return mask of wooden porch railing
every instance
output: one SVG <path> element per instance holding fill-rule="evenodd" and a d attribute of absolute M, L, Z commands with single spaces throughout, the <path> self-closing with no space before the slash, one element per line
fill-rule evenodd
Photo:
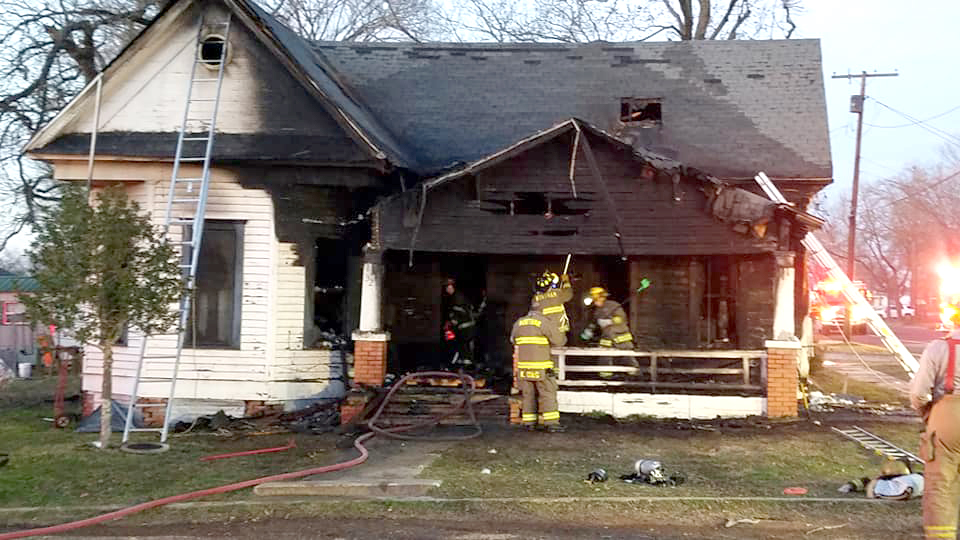
<path fill-rule="evenodd" d="M 557 358 L 558 383 L 566 387 L 644 387 L 654 391 L 658 388 L 697 390 L 721 389 L 736 391 L 764 391 L 766 384 L 766 350 L 681 350 L 635 351 L 600 348 L 565 348 L 551 350 Z M 619 358 L 628 357 L 635 358 L 641 365 L 637 367 L 618 365 L 585 365 L 575 359 L 596 358 Z M 663 380 L 665 375 L 669 379 L 693 377 L 702 379 L 712 376 L 723 376 L 727 381 L 689 381 Z M 631 376 L 626 378 L 619 377 L 615 380 L 600 377 L 599 373 L 625 374 Z M 596 378 L 568 378 L 572 373 L 583 374 L 596 374 Z M 686 361 L 681 363 L 690 364 L 692 360 L 696 367 L 689 366 L 679 367 L 673 365 L 675 360 Z"/>

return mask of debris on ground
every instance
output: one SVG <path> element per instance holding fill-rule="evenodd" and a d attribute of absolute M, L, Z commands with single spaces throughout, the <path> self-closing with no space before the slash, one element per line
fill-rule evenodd
<path fill-rule="evenodd" d="M 344 350 L 349 343 L 346 337 L 335 332 L 331 331 L 321 331 L 317 333 L 317 338 L 314 342 L 312 349 L 329 350 Z"/>
<path fill-rule="evenodd" d="M 241 434 L 253 435 L 260 434 L 271 434 L 289 432 L 313 434 L 331 433 L 340 424 L 339 401 L 324 401 L 296 411 L 267 414 L 255 417 L 238 418 L 228 415 L 222 409 L 211 415 L 198 417 L 192 422 L 178 422 L 173 428 L 174 433 L 193 433 L 206 432 L 226 436 Z"/>
<path fill-rule="evenodd" d="M 817 532 L 831 530 L 840 529 L 849 525 L 846 523 L 841 525 L 829 526 L 824 526 L 816 528 L 806 532 L 805 535 L 809 535 Z"/>
<path fill-rule="evenodd" d="M 808 493 L 807 489 L 803 487 L 788 487 L 783 489 L 783 493 L 786 495 L 796 495 L 794 496 L 804 495 Z"/>
<path fill-rule="evenodd" d="M 878 415 L 885 415 L 903 410 L 903 406 L 894 404 L 882 403 L 874 403 L 866 401 L 863 397 L 847 394 L 826 394 L 820 391 L 812 391 L 808 393 L 809 405 L 809 410 L 813 412 L 833 412 L 839 410 L 855 410 Z"/>
<path fill-rule="evenodd" d="M 487 468 L 483 468 L 480 473 L 484 475 L 488 475 L 492 474 L 492 473 L 491 469 Z"/>
<path fill-rule="evenodd" d="M 5 453 L 0 453 L 0 467 L 2 467 L 6 465 L 9 461 L 9 455 Z"/>
<path fill-rule="evenodd" d="M 749 524 L 754 525 L 760 523 L 760 520 L 747 518 L 740 519 L 728 519 L 724 525 L 727 529 L 741 524 Z"/>

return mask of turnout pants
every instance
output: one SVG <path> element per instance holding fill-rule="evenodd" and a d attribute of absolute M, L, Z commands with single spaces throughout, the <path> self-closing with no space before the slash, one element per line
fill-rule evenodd
<path fill-rule="evenodd" d="M 548 370 L 521 370 L 519 381 L 520 390 L 522 394 L 522 423 L 529 426 L 539 423 L 544 425 L 559 424 L 559 414 L 557 396 L 558 383 L 556 377 Z"/>
<path fill-rule="evenodd" d="M 929 539 L 955 539 L 957 535 L 958 513 L 960 509 L 960 395 L 952 394 L 944 397 L 933 406 L 926 428 L 921 440 L 920 455 L 925 461 L 924 476 L 923 512 L 924 538 Z"/>

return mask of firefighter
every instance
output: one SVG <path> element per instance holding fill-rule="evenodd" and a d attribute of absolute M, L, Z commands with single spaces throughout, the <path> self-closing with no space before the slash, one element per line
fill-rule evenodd
<path fill-rule="evenodd" d="M 570 330 L 569 320 L 564 304 L 573 298 L 573 289 L 568 275 L 559 276 L 555 273 L 546 271 L 535 281 L 534 294 L 531 305 L 532 309 L 539 311 L 546 316 L 564 333 Z"/>
<path fill-rule="evenodd" d="M 938 339 L 929 343 L 921 356 L 919 369 L 911 382 L 910 393 L 911 404 L 924 418 L 926 426 L 920 445 L 920 453 L 925 462 L 924 474 L 923 521 L 925 538 L 930 539 L 956 538 L 958 518 L 960 510 L 960 395 L 956 391 L 960 384 L 957 368 L 957 356 L 960 352 L 960 329 L 955 329 L 944 339 Z M 955 309 L 951 321 L 955 324 L 960 323 L 960 310 Z M 952 308 L 960 307 L 953 303 Z"/>
<path fill-rule="evenodd" d="M 562 432 L 557 399 L 558 384 L 551 354 L 551 347 L 563 347 L 566 343 L 566 336 L 552 320 L 538 310 L 531 309 L 527 314 L 516 321 L 511 332 L 511 341 L 514 345 L 517 356 L 517 377 L 522 395 L 522 425 L 528 429 L 534 429 L 538 424 L 549 432 Z"/>
<path fill-rule="evenodd" d="M 610 299 L 608 291 L 601 287 L 594 287 L 589 290 L 594 310 L 594 321 L 600 329 L 600 336 L 599 345 L 603 347 L 630 350 L 634 349 L 633 337 L 627 322 L 627 317 L 623 308 L 618 302 Z"/>
<path fill-rule="evenodd" d="M 444 340 L 449 346 L 449 351 L 453 365 L 471 366 L 473 362 L 474 339 L 476 328 L 476 314 L 473 307 L 462 293 L 456 289 L 456 282 L 453 278 L 449 278 L 444 287 L 442 295 L 443 323 Z"/>

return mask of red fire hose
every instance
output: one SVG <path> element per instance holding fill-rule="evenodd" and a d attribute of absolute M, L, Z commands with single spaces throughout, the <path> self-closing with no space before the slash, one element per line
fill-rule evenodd
<path fill-rule="evenodd" d="M 354 447 L 359 451 L 360 455 L 350 460 L 326 466 L 273 475 L 157 499 L 86 519 L 53 526 L 30 529 L 7 533 L 0 533 L 0 540 L 9 540 L 44 535 L 57 534 L 102 523 L 168 504 L 187 501 L 211 495 L 233 492 L 268 482 L 288 480 L 346 469 L 364 463 L 370 454 L 363 444 L 378 433 L 392 437 L 398 437 L 398 432 L 407 431 L 436 423 L 450 416 L 460 409 L 465 407 L 469 417 L 476 427 L 476 432 L 456 439 L 477 437 L 481 432 L 473 411 L 470 398 L 475 387 L 473 379 L 467 375 L 448 372 L 424 372 L 407 375 L 396 383 L 368 424 L 372 431 L 357 438 L 354 442 Z M 427 423 L 421 423 L 384 429 L 374 425 L 387 403 L 402 383 L 408 379 L 425 376 L 460 378 L 463 383 L 464 401 L 450 411 Z"/>

